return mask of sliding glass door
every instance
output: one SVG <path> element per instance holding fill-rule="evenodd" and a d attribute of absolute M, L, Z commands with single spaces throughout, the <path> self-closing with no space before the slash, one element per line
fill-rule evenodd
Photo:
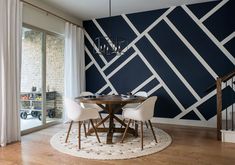
<path fill-rule="evenodd" d="M 21 91 L 20 102 L 21 106 L 19 112 L 20 110 L 21 130 L 24 132 L 31 131 L 42 128 L 48 123 L 52 123 L 61 119 L 63 112 L 63 105 L 62 101 L 64 81 L 64 74 L 63 70 L 64 66 L 63 54 L 64 50 L 64 40 L 62 36 L 52 33 L 46 31 L 38 28 L 27 25 L 25 25 L 22 30 L 22 56 L 21 79 Z"/>
<path fill-rule="evenodd" d="M 46 101 L 47 99 L 46 106 L 46 122 L 49 123 L 51 122 L 60 120 L 62 118 L 63 108 L 63 101 L 62 97 L 64 92 L 64 78 L 63 80 L 64 74 L 64 40 L 61 36 L 57 35 L 50 34 L 46 34 Z"/>
<path fill-rule="evenodd" d="M 42 113 L 42 107 L 43 103 L 42 96 L 42 53 L 43 33 L 34 29 L 24 27 L 22 31 L 22 47 L 21 82 L 21 92 L 20 101 L 21 107 L 20 112 L 21 130 L 25 130 L 42 125 L 42 121 L 40 117 Z"/>

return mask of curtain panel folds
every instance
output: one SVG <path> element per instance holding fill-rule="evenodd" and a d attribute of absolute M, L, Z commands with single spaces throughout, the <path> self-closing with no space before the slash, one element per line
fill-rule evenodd
<path fill-rule="evenodd" d="M 78 96 L 79 96 L 82 91 L 85 91 L 85 64 L 84 43 L 84 30 L 70 23 L 66 22 L 65 29 L 65 42 L 64 63 L 64 82 L 64 97 L 67 98 L 73 99 Z M 64 109 L 64 122 L 67 122 L 66 109 Z"/>
<path fill-rule="evenodd" d="M 19 106 L 20 86 L 21 52 L 21 39 L 22 17 L 22 3 L 18 0 L 0 0 L 0 62 L 0 146 L 5 146 L 9 143 L 20 140 L 20 131 Z"/>

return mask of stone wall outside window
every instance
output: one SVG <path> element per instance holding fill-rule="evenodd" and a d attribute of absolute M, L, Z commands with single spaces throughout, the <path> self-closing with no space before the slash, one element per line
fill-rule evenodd
<path fill-rule="evenodd" d="M 40 92 L 42 88 L 41 82 L 42 76 L 42 32 L 32 31 L 28 31 L 24 32 L 22 43 L 22 52 L 21 87 L 21 92 L 31 92 L 32 86 L 36 86 L 38 92 Z M 56 117 L 62 117 L 63 105 L 64 81 L 64 41 L 63 37 L 59 36 L 50 35 L 46 34 L 46 91 L 56 91 Z M 49 107 L 51 103 L 49 101 L 45 106 Z"/>

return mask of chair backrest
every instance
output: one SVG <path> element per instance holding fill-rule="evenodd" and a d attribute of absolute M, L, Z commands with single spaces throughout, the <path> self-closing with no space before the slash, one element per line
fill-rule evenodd
<path fill-rule="evenodd" d="M 93 93 L 88 91 L 83 91 L 85 92 L 81 92 L 80 96 L 86 96 L 93 95 Z"/>
<path fill-rule="evenodd" d="M 149 120 L 153 117 L 154 113 L 154 109 L 156 100 L 157 100 L 157 96 L 151 96 L 138 106 L 136 109 L 140 111 L 142 120 L 144 121 L 145 120 Z"/>
<path fill-rule="evenodd" d="M 69 98 L 65 98 L 64 100 L 65 110 L 66 108 L 67 117 L 71 120 L 76 121 L 79 117 L 81 114 L 82 109 L 80 105 L 71 99 Z"/>
<path fill-rule="evenodd" d="M 140 91 L 134 94 L 136 96 L 148 97 L 148 96 L 147 92 L 143 91 Z"/>
<path fill-rule="evenodd" d="M 100 109 L 100 107 L 98 105 L 89 103 L 80 103 L 81 107 L 84 108 L 93 108 Z M 83 92 L 79 95 L 82 96 L 86 96 L 95 95 L 91 92 L 87 91 Z"/>

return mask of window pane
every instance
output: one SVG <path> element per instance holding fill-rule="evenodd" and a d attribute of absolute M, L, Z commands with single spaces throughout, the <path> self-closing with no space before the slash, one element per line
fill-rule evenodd
<path fill-rule="evenodd" d="M 47 116 L 46 121 L 48 122 L 57 120 L 62 118 L 63 106 L 63 98 L 62 98 L 64 91 L 64 39 L 60 36 L 46 34 L 46 87 L 47 93 L 46 114 Z"/>
<path fill-rule="evenodd" d="M 22 54 L 21 77 L 21 95 L 20 99 L 21 107 L 20 111 L 21 125 L 21 130 L 25 130 L 31 128 L 42 125 L 41 117 L 42 111 L 42 96 L 41 92 L 42 86 L 42 38 L 42 32 L 39 32 L 29 28 L 23 28 L 22 33 Z"/>

